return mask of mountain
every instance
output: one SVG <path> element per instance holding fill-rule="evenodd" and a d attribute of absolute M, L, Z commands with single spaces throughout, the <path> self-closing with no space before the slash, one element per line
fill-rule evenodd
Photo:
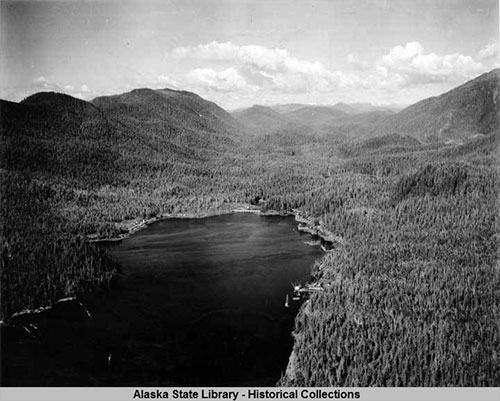
<path fill-rule="evenodd" d="M 377 111 L 390 112 L 394 112 L 399 111 L 405 107 L 394 105 L 382 105 L 378 106 L 370 103 L 344 103 L 340 102 L 333 105 L 332 108 L 342 111 L 348 114 L 357 114 L 373 112 Z"/>
<path fill-rule="evenodd" d="M 326 252 L 310 272 L 315 284 L 322 287 L 295 318 L 293 353 L 280 386 L 493 386 L 498 383 L 499 316 L 498 217 L 498 69 L 439 97 L 425 100 L 394 115 L 384 111 L 350 114 L 328 107 L 302 106 L 278 116 L 259 106 L 249 111 L 250 123 L 264 125 L 284 121 L 294 121 L 269 134 L 248 137 L 241 122 L 214 104 L 186 91 L 140 89 L 119 95 L 102 97 L 87 102 L 57 93 L 38 93 L 18 103 L 0 101 L 0 143 L 0 224 L 2 228 L 0 318 L 8 324 L 2 324 L 2 363 L 15 369 L 2 369 L 2 384 L 13 385 L 87 385 L 108 385 L 115 377 L 138 381 L 146 369 L 157 385 L 168 385 L 180 369 L 176 357 L 159 358 L 175 362 L 152 367 L 144 353 L 157 353 L 158 345 L 141 341 L 138 347 L 109 347 L 108 332 L 82 339 L 87 346 L 76 349 L 72 333 L 79 334 L 70 318 L 70 358 L 64 358 L 64 365 L 53 364 L 53 327 L 49 321 L 20 316 L 19 324 L 10 324 L 9 317 L 16 312 L 52 304 L 58 299 L 77 296 L 87 306 L 88 291 L 102 289 L 92 302 L 95 306 L 112 295 L 113 287 L 124 285 L 117 264 L 89 239 L 119 238 L 143 225 L 144 219 L 165 215 L 183 217 L 225 213 L 247 203 L 259 204 L 263 211 L 285 214 L 297 209 L 309 229 L 324 236 Z M 102 361 L 88 359 L 87 352 L 96 350 L 102 356 L 114 354 L 111 369 L 101 369 Z M 317 136 L 287 127 L 304 127 L 332 135 Z M 421 138 L 442 140 L 422 144 Z M 446 124 L 441 136 L 431 137 Z M 444 143 L 455 138 L 464 144 Z"/>
<path fill-rule="evenodd" d="M 194 93 L 167 89 L 158 90 L 146 89 L 138 89 L 119 95 L 98 97 L 91 102 L 98 107 L 122 130 L 137 130 L 147 137 L 153 135 L 160 135 L 180 146 L 209 147 L 217 146 L 221 143 L 233 143 L 241 128 L 240 124 L 227 112 L 212 102 L 203 99 Z"/>
<path fill-rule="evenodd" d="M 339 102 L 333 105 L 324 105 L 292 104 L 278 104 L 269 107 L 271 108 L 279 113 L 283 114 L 295 111 L 304 107 L 326 107 L 341 111 L 351 115 L 364 113 L 376 111 L 380 111 L 397 112 L 403 109 L 405 107 L 401 105 L 392 104 L 384 105 L 374 105 L 370 103 L 349 103 Z"/>
<path fill-rule="evenodd" d="M 130 188 L 140 186 L 143 191 L 165 188 L 166 193 L 184 191 L 197 185 L 203 177 L 215 174 L 235 157 L 234 145 L 241 140 L 243 128 L 231 115 L 214 103 L 205 100 L 193 93 L 180 91 L 139 89 L 121 95 L 100 97 L 88 102 L 62 94 L 50 92 L 38 93 L 19 103 L 2 101 L 0 105 L 2 113 L 0 142 L 1 146 L 0 168 L 22 174 L 34 174 L 50 182 L 55 181 L 73 188 L 93 189 L 109 185 Z"/>
<path fill-rule="evenodd" d="M 339 102 L 330 107 L 348 114 L 356 114 L 357 112 L 355 108 L 348 104 L 340 102 Z"/>
<path fill-rule="evenodd" d="M 235 119 L 254 132 L 259 133 L 268 133 L 292 123 L 291 121 L 281 114 L 273 110 L 272 108 L 258 105 L 255 105 L 251 107 L 231 114 Z"/>
<path fill-rule="evenodd" d="M 336 110 L 327 106 L 305 106 L 295 110 L 283 114 L 289 119 L 307 125 L 319 127 L 335 123 L 349 118 L 348 114 L 342 111 Z"/>
<path fill-rule="evenodd" d="M 426 99 L 408 107 L 373 127 L 370 132 L 374 136 L 395 133 L 406 135 L 411 135 L 426 141 L 462 140 L 478 134 L 488 134 L 499 129 L 500 69 L 495 69 L 439 96 Z"/>
<path fill-rule="evenodd" d="M 279 113 L 283 114 L 286 113 L 294 111 L 307 106 L 309 106 L 305 104 L 294 103 L 290 104 L 280 104 L 269 106 L 271 108 Z"/>
<path fill-rule="evenodd" d="M 385 120 L 390 116 L 394 114 L 394 113 L 388 110 L 377 110 L 375 111 L 365 112 L 361 113 L 357 113 L 349 116 L 349 118 L 341 121 L 339 124 L 346 125 L 361 125 L 366 126 L 380 123 Z"/>
<path fill-rule="evenodd" d="M 2 114 L 2 119 L 0 140 L 2 153 L 0 163 L 2 169 L 27 173 L 34 170 L 39 174 L 51 176 L 58 180 L 74 180 L 84 175 L 86 185 L 101 183 L 108 184 L 115 181 L 115 175 L 109 177 L 106 172 L 116 170 L 115 162 L 119 156 L 115 144 L 116 136 L 105 114 L 95 106 L 90 103 L 67 95 L 50 92 L 34 94 L 19 103 L 1 101 L 0 106 Z"/>

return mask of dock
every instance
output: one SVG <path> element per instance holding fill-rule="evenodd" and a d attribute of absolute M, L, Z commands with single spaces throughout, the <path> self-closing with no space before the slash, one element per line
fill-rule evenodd
<path fill-rule="evenodd" d="M 307 284 L 304 286 L 299 285 L 301 284 L 293 284 L 294 292 L 294 296 L 298 296 L 299 297 L 316 292 L 320 292 L 325 291 L 323 287 L 317 284 Z"/>

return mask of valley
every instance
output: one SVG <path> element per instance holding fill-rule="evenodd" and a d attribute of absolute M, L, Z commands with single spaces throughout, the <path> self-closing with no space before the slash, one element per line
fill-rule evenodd
<path fill-rule="evenodd" d="M 111 293 L 122 268 L 107 252 L 88 239 L 114 238 L 128 233 L 123 221 L 154 219 L 163 215 L 190 216 L 218 214 L 245 205 L 285 214 L 296 209 L 307 220 L 342 239 L 314 265 L 311 279 L 326 289 L 312 295 L 295 319 L 293 352 L 278 384 L 289 386 L 498 386 L 500 374 L 500 309 L 500 271 L 498 261 L 498 163 L 500 70 L 496 69 L 439 96 L 424 100 L 401 110 L 342 105 L 336 108 L 305 105 L 257 106 L 230 113 L 193 93 L 183 91 L 139 89 L 119 95 L 100 97 L 88 102 L 58 93 L 37 93 L 18 103 L 1 101 L 1 184 L 2 234 L 1 318 L 6 324 L 14 313 L 51 304 L 58 299 L 104 291 Z"/>

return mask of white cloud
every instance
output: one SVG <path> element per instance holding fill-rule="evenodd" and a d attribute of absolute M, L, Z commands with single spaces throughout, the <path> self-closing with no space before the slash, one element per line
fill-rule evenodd
<path fill-rule="evenodd" d="M 171 88 L 173 88 L 175 89 L 180 87 L 178 81 L 166 75 L 161 75 L 157 77 L 157 82 L 162 85 L 165 86 L 165 85 Z"/>
<path fill-rule="evenodd" d="M 179 62 L 190 69 L 175 80 L 163 75 L 157 78 L 158 82 L 194 91 L 217 101 L 229 99 L 253 99 L 252 104 L 262 99 L 286 98 L 284 97 L 335 99 L 341 96 L 397 98 L 402 88 L 409 89 L 419 98 L 436 95 L 480 74 L 492 68 L 491 64 L 481 60 L 491 59 L 498 51 L 498 47 L 491 45 L 486 46 L 473 57 L 459 53 L 441 54 L 426 51 L 421 43 L 416 41 L 392 47 L 384 54 L 373 60 L 365 60 L 352 53 L 347 56 L 348 70 L 338 71 L 318 61 L 302 59 L 281 48 L 269 48 L 259 45 L 238 45 L 234 43 L 213 41 L 209 43 L 175 48 L 168 55 L 172 62 Z M 411 96 L 409 91 L 406 96 Z"/>
<path fill-rule="evenodd" d="M 348 54 L 347 59 L 350 65 L 354 67 L 354 69 L 361 71 L 365 71 L 369 69 L 371 65 L 367 62 L 362 60 L 356 56 L 352 54 Z"/>
<path fill-rule="evenodd" d="M 485 67 L 479 62 L 475 61 L 472 57 L 456 53 L 441 56 L 434 53 L 425 53 L 424 47 L 418 42 L 410 42 L 403 46 L 399 45 L 394 47 L 385 55 L 381 59 L 377 67 L 382 76 L 386 77 L 397 76 L 401 78 L 398 86 L 410 86 L 424 84 L 450 82 L 457 82 L 471 78 L 485 71 Z"/>
<path fill-rule="evenodd" d="M 497 61 L 498 61 L 499 57 L 499 43 L 492 43 L 485 46 L 479 51 L 477 56 L 478 60 L 482 61 L 485 60 L 492 61 L 490 60 Z"/>
<path fill-rule="evenodd" d="M 258 45 L 247 45 L 241 46 L 228 42 L 221 43 L 214 41 L 207 44 L 188 47 L 178 47 L 172 51 L 171 56 L 177 59 L 191 59 L 207 61 L 223 61 L 229 64 L 224 70 L 218 72 L 210 68 L 199 68 L 189 73 L 190 84 L 194 84 L 197 80 L 199 84 L 205 84 L 211 89 L 217 91 L 225 91 L 235 88 L 250 90 L 261 90 L 278 91 L 289 93 L 319 92 L 332 91 L 339 87 L 349 85 L 354 81 L 359 81 L 356 76 L 330 70 L 320 62 L 304 60 L 291 55 L 286 49 L 274 48 L 268 48 Z"/>
<path fill-rule="evenodd" d="M 62 87 L 56 83 L 49 79 L 43 76 L 40 76 L 33 79 L 31 88 L 29 92 L 34 93 L 44 91 L 51 91 L 61 93 L 65 93 L 75 97 L 84 99 L 88 99 L 95 95 L 93 91 L 85 84 L 81 85 L 79 89 L 75 89 L 75 87 L 71 85 L 65 85 Z"/>
<path fill-rule="evenodd" d="M 388 54 L 383 56 L 382 59 L 383 64 L 390 65 L 394 65 L 410 61 L 417 56 L 421 55 L 424 50 L 422 46 L 419 42 L 410 42 L 403 46 L 398 45 L 394 47 L 390 50 Z"/>
<path fill-rule="evenodd" d="M 40 76 L 33 79 L 33 86 L 39 91 L 60 91 L 60 88 L 49 80 L 43 76 Z"/>
<path fill-rule="evenodd" d="M 209 88 L 217 92 L 227 92 L 244 90 L 245 91 L 253 90 L 254 88 L 245 81 L 245 80 L 235 68 L 228 68 L 222 71 L 218 72 L 210 68 L 199 68 L 190 72 L 187 77 L 189 83 L 196 86 L 200 84 Z"/>
<path fill-rule="evenodd" d="M 171 54 L 172 57 L 180 59 L 185 58 L 207 59 L 224 60 L 230 60 L 237 57 L 238 47 L 230 42 L 220 43 L 216 41 L 212 41 L 209 44 L 185 47 L 176 47 Z"/>

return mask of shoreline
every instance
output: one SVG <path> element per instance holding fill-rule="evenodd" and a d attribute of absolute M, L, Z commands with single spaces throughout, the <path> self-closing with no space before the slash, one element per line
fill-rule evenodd
<path fill-rule="evenodd" d="M 171 219 L 197 219 L 239 213 L 249 213 L 256 214 L 260 216 L 273 216 L 282 217 L 293 216 L 294 218 L 299 235 L 304 232 L 309 234 L 311 237 L 310 245 L 314 241 L 314 245 L 319 246 L 326 253 L 331 252 L 328 248 L 334 244 L 332 243 L 345 244 L 342 238 L 335 235 L 328 230 L 324 228 L 322 221 L 312 217 L 305 216 L 300 210 L 296 209 L 281 212 L 274 210 L 262 211 L 261 208 L 245 204 L 246 205 L 239 205 L 235 208 L 194 213 L 182 213 L 172 214 L 164 213 L 149 219 L 135 219 L 117 223 L 118 228 L 123 230 L 124 224 L 128 231 L 117 237 L 107 238 L 90 238 L 88 242 L 118 242 L 129 237 L 135 233 L 159 221 Z M 5 326 L 9 326 L 12 322 L 16 322 L 18 317 L 43 313 L 53 308 L 60 303 L 69 301 L 78 303 L 83 309 L 89 318 L 93 318 L 90 313 L 77 296 L 68 296 L 57 300 L 47 305 L 32 309 L 26 308 L 20 311 L 14 313 L 10 316 L 0 321 L 0 327 Z M 295 349 L 296 339 L 294 335 L 294 339 L 286 365 L 286 376 L 293 377 L 296 375 L 296 356 Z M 305 301 L 298 310 L 295 318 L 305 311 L 308 301 Z M 322 266 L 321 262 L 326 255 L 322 255 L 316 260 L 320 262 L 320 271 Z M 310 274 L 312 275 L 317 264 L 310 268 Z M 296 328 L 294 323 L 294 328 L 291 334 L 301 335 L 295 332 Z M 321 239 L 317 240 L 313 237 L 318 237 Z"/>
<path fill-rule="evenodd" d="M 248 213 L 257 214 L 263 216 L 277 216 L 281 217 L 296 216 L 296 213 L 292 211 L 284 212 L 280 212 L 273 210 L 263 212 L 261 209 L 251 205 L 243 204 L 235 208 L 194 213 L 178 213 L 174 214 L 168 213 L 162 213 L 158 216 L 147 219 L 139 219 L 137 218 L 116 223 L 119 229 L 129 230 L 115 237 L 97 238 L 98 234 L 91 234 L 87 235 L 87 240 L 94 243 L 103 242 L 117 242 L 127 238 L 150 225 L 159 221 L 174 219 L 199 219 L 237 213 Z"/>
<path fill-rule="evenodd" d="M 12 320 L 25 315 L 33 315 L 43 313 L 55 307 L 55 305 L 66 302 L 76 302 L 82 307 L 83 307 L 89 317 L 92 317 L 86 308 L 76 296 L 70 296 L 66 297 L 60 298 L 48 305 L 32 309 L 26 308 L 14 313 L 4 320 L 0 320 L 0 326 L 8 326 Z"/>
<path fill-rule="evenodd" d="M 175 214 L 163 213 L 158 216 L 147 219 L 133 219 L 116 223 L 119 225 L 124 225 L 128 231 L 116 237 L 99 238 L 95 238 L 96 234 L 87 235 L 87 241 L 95 243 L 118 242 L 123 240 L 154 223 L 165 220 L 174 219 L 199 219 L 237 213 L 250 213 L 265 217 L 269 216 L 283 217 L 294 216 L 299 234 L 303 232 L 307 233 L 312 236 L 316 236 L 320 238 L 320 247 L 326 254 L 331 250 L 324 248 L 324 242 L 331 244 L 335 242 L 343 245 L 345 243 L 341 237 L 336 236 L 324 228 L 321 223 L 317 225 L 311 218 L 304 216 L 300 210 L 296 209 L 281 212 L 274 210 L 262 211 L 261 208 L 247 204 L 237 204 L 235 208 L 194 213 L 177 213 Z M 41 313 L 48 309 L 52 308 L 57 303 L 69 300 L 79 301 L 76 296 L 69 295 L 46 305 L 31 309 L 25 308 L 18 311 L 0 321 L 0 325 L 7 325 L 11 319 L 21 315 Z"/>
<path fill-rule="evenodd" d="M 297 228 L 299 232 L 304 232 L 321 239 L 321 245 L 324 252 L 330 251 L 323 246 L 324 242 L 331 245 L 335 243 L 345 245 L 344 239 L 325 228 L 320 219 L 319 224 L 315 224 L 314 218 L 304 216 L 300 210 L 296 209 L 285 211 L 278 211 L 274 210 L 262 211 L 261 208 L 247 204 L 240 204 L 237 207 L 225 210 L 221 209 L 217 210 L 194 213 L 162 213 L 158 216 L 147 219 L 139 219 L 137 218 L 116 223 L 119 229 L 128 231 L 115 237 L 97 238 L 97 234 L 93 234 L 87 235 L 87 240 L 94 243 L 105 242 L 119 242 L 129 237 L 133 234 L 156 222 L 171 219 L 199 219 L 237 213 L 248 213 L 257 214 L 261 216 L 276 216 L 281 217 L 294 216 L 295 220 L 298 224 Z"/>

